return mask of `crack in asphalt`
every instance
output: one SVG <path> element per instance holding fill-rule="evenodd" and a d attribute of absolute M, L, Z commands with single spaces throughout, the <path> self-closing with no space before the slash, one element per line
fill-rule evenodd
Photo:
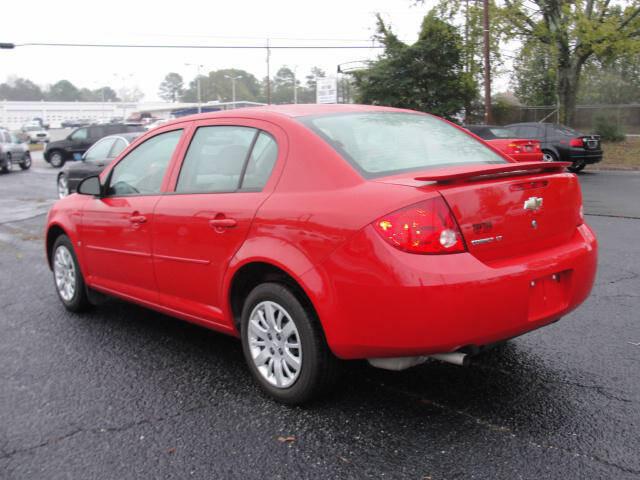
<path fill-rule="evenodd" d="M 621 215 L 607 214 L 589 213 L 585 213 L 585 216 L 594 216 L 599 217 L 616 218 L 625 219 L 640 220 L 640 217 L 634 216 Z"/>
<path fill-rule="evenodd" d="M 406 396 L 418 400 L 421 404 L 433 406 L 441 410 L 457 414 L 473 421 L 477 424 L 492 431 L 505 434 L 512 438 L 519 438 L 510 427 L 497 425 L 485 419 L 476 416 L 466 411 L 455 408 L 430 399 L 426 399 L 419 395 L 408 391 L 388 386 L 383 383 L 369 382 L 375 386 L 384 388 L 398 394 Z M 538 443 L 532 440 L 519 437 L 531 446 L 538 448 L 543 448 L 549 450 L 555 450 L 572 456 L 585 458 L 620 470 L 626 473 L 636 474 L 640 474 L 640 469 L 635 469 L 623 466 L 592 454 L 582 453 L 566 448 L 557 446 L 550 443 Z"/>
<path fill-rule="evenodd" d="M 98 434 L 109 433 L 123 432 L 142 425 L 152 425 L 179 417 L 185 414 L 191 413 L 208 407 L 210 405 L 200 405 L 182 410 L 174 414 L 152 418 L 144 418 L 140 420 L 129 422 L 120 426 L 108 427 L 94 427 L 88 428 L 80 427 L 61 436 L 51 438 L 38 444 L 33 445 L 26 447 L 8 451 L 3 451 L 0 455 L 0 460 L 4 460 L 11 459 L 13 456 L 34 451 L 62 441 L 70 438 L 82 433 Z"/>

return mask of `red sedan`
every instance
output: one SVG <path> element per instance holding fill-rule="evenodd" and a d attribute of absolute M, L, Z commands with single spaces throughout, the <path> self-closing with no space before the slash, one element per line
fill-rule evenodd
<path fill-rule="evenodd" d="M 79 185 L 78 192 L 57 202 L 49 213 L 46 236 L 46 252 L 60 300 L 71 312 L 84 309 L 101 294 L 112 295 L 206 327 L 240 337 L 249 369 L 262 387 L 275 398 L 286 403 L 303 403 L 327 388 L 335 377 L 338 359 L 366 359 L 379 368 L 402 369 L 433 358 L 460 364 L 484 347 L 555 322 L 584 301 L 590 293 L 596 271 L 597 241 L 583 219 L 580 188 L 575 175 L 564 171 L 565 163 L 529 162 L 519 164 L 453 124 L 433 116 L 407 110 L 355 105 L 294 105 L 235 110 L 181 118 L 148 132 L 130 145 L 101 175 L 87 178 Z"/>
<path fill-rule="evenodd" d="M 485 125 L 468 125 L 465 128 L 484 140 L 491 145 L 509 156 L 518 162 L 543 161 L 543 154 L 539 140 L 531 139 L 524 139 L 516 138 L 513 131 L 504 127 Z"/>

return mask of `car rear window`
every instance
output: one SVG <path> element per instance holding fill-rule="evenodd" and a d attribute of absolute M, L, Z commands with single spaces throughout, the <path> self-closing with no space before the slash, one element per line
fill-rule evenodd
<path fill-rule="evenodd" d="M 303 117 L 299 119 L 333 147 L 363 175 L 367 178 L 389 175 L 406 171 L 421 170 L 441 166 L 467 164 L 486 164 L 507 163 L 502 157 L 463 131 L 436 117 L 420 114 L 380 112 L 367 112 Z"/>

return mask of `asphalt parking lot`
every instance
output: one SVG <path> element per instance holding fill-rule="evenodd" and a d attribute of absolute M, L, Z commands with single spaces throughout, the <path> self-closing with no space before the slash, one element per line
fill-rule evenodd
<path fill-rule="evenodd" d="M 517 339 L 475 358 L 468 369 L 435 362 L 398 373 L 376 370 L 362 363 L 348 364 L 338 391 L 330 398 L 304 409 L 279 406 L 261 395 L 244 366 L 238 341 L 116 300 L 81 316 L 67 313 L 58 301 L 44 257 L 42 235 L 46 211 L 55 199 L 55 171 L 37 158 L 31 171 L 0 175 L 0 468 L 0 479 L 124 478 L 356 478 L 464 479 L 469 478 L 640 478 L 640 173 L 589 171 L 581 175 L 587 219 L 600 238 L 599 274 L 592 295 L 583 306 L 556 324 Z"/>

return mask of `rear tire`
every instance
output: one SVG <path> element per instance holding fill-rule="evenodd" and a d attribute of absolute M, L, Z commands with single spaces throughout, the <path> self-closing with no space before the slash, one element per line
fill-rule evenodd
<path fill-rule="evenodd" d="M 303 304 L 289 287 L 278 283 L 263 283 L 252 290 L 245 301 L 242 313 L 240 332 L 245 359 L 252 374 L 264 391 L 274 399 L 284 404 L 299 405 L 312 400 L 327 392 L 336 381 L 338 361 L 329 350 L 320 325 L 313 310 Z"/>
<path fill-rule="evenodd" d="M 577 160 L 579 161 L 575 161 L 572 165 L 567 168 L 570 172 L 577 173 L 581 171 L 586 167 L 586 163 L 582 160 Z"/>
<path fill-rule="evenodd" d="M 5 159 L 5 164 L 2 168 L 2 171 L 6 173 L 10 172 L 11 170 L 12 164 L 11 155 L 7 153 Z"/>
<path fill-rule="evenodd" d="M 61 151 L 57 150 L 55 150 L 49 154 L 49 163 L 55 168 L 61 168 L 64 164 L 65 163 L 65 159 Z"/>
<path fill-rule="evenodd" d="M 80 269 L 72 243 L 67 235 L 60 235 L 54 243 L 51 254 L 51 258 L 54 282 L 58 296 L 66 309 L 73 312 L 78 312 L 83 311 L 90 307 L 90 303 L 88 298 L 86 285 Z"/>
<path fill-rule="evenodd" d="M 32 162 L 29 152 L 25 153 L 22 163 L 20 163 L 20 168 L 23 170 L 27 170 L 31 167 L 32 163 Z"/>

